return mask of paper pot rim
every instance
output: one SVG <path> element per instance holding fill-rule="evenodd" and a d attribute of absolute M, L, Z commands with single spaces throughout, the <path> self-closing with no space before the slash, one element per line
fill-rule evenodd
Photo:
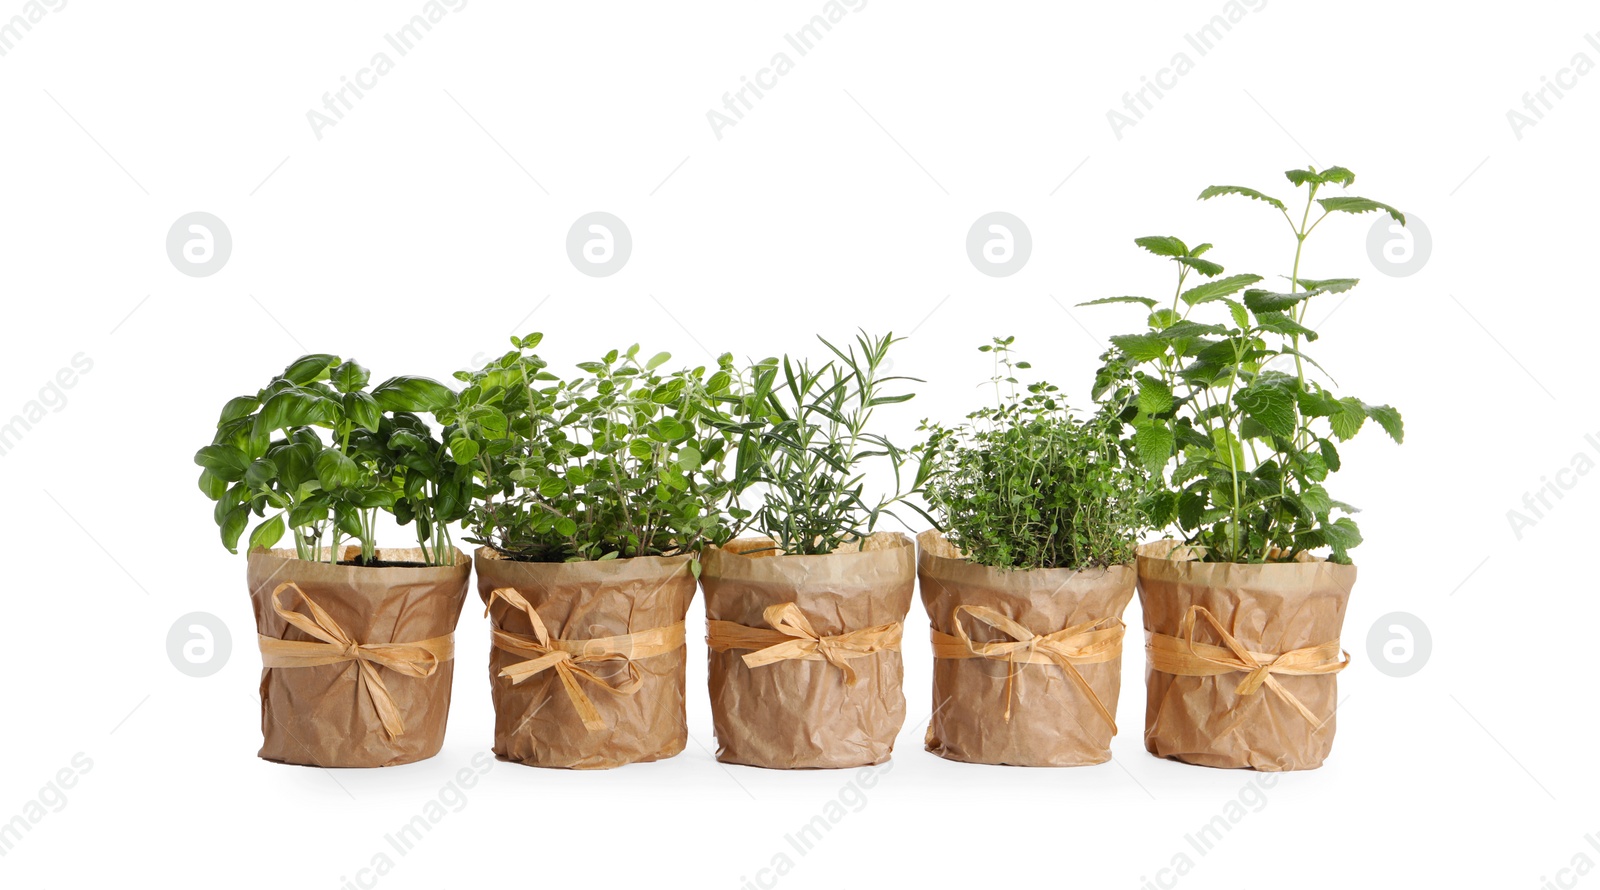
<path fill-rule="evenodd" d="M 770 558 L 780 558 L 787 563 L 802 563 L 810 561 L 834 560 L 842 557 L 863 556 L 868 557 L 905 548 L 915 548 L 915 542 L 905 533 L 894 531 L 873 532 L 867 540 L 878 544 L 868 549 L 842 549 L 823 554 L 795 554 L 769 549 L 756 553 L 742 552 L 755 545 L 776 546 L 776 541 L 766 536 L 751 536 L 741 537 L 720 546 L 708 545 L 703 556 L 734 557 L 750 560 Z"/>
<path fill-rule="evenodd" d="M 1233 562 L 1201 562 L 1192 554 L 1202 548 L 1192 547 L 1177 539 L 1165 539 L 1140 545 L 1136 550 L 1136 562 L 1142 575 L 1147 567 L 1178 571 L 1188 574 L 1217 573 L 1245 569 L 1261 573 L 1266 576 L 1304 574 L 1320 571 L 1347 572 L 1354 573 L 1357 567 L 1353 564 L 1333 563 L 1324 558 L 1302 552 L 1294 562 L 1243 563 Z"/>
<path fill-rule="evenodd" d="M 307 580 L 313 582 L 337 582 L 346 579 L 365 577 L 380 571 L 403 574 L 406 584 L 422 584 L 448 581 L 471 574 L 472 559 L 457 547 L 451 547 L 455 555 L 451 565 L 383 566 L 333 565 L 323 562 L 300 559 L 296 550 L 289 548 L 257 548 L 248 551 L 247 562 L 253 577 L 258 567 L 277 564 L 270 576 L 286 573 L 285 577 L 291 580 Z M 380 548 L 374 550 L 374 558 L 403 562 L 425 562 L 424 552 L 419 548 Z M 345 556 L 349 556 L 352 548 L 346 549 Z"/>
<path fill-rule="evenodd" d="M 473 552 L 473 559 L 480 567 L 485 563 L 507 567 L 535 567 L 558 572 L 562 570 L 573 572 L 598 566 L 615 565 L 641 568 L 659 565 L 666 571 L 675 572 L 698 556 L 693 551 L 667 556 L 645 556 L 599 560 L 587 560 L 554 562 L 521 560 L 509 558 L 489 546 L 481 546 Z"/>
<path fill-rule="evenodd" d="M 1063 581 L 1076 577 L 1090 579 L 1136 571 L 1137 561 L 1133 560 L 1120 564 L 1077 569 L 1061 567 L 1019 568 L 993 566 L 979 563 L 959 554 L 959 550 L 938 530 L 931 529 L 917 534 L 919 564 L 925 561 L 930 565 L 944 564 L 963 567 L 967 571 L 981 571 L 987 576 L 998 579 L 1021 575 L 1051 579 L 1059 576 Z M 959 555 L 952 556 L 939 553 L 930 544 L 942 544 L 938 549 L 946 549 Z"/>

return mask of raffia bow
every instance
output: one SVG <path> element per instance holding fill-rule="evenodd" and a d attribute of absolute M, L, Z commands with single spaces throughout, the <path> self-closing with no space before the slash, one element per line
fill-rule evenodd
<path fill-rule="evenodd" d="M 682 647 L 685 642 L 685 626 L 683 622 L 628 634 L 579 640 L 553 639 L 535 608 L 514 588 L 502 588 L 491 591 L 485 614 L 498 598 L 527 615 L 533 630 L 533 637 L 493 628 L 492 643 L 496 648 L 529 659 L 503 668 L 498 675 L 516 685 L 546 670 L 554 670 L 586 729 L 592 732 L 605 729 L 606 725 L 595 705 L 580 685 L 581 680 L 618 695 L 634 695 L 643 685 L 643 674 L 635 660 L 668 653 Z M 625 666 L 624 679 L 614 684 L 585 665 L 619 661 Z"/>
<path fill-rule="evenodd" d="M 1180 637 L 1147 632 L 1147 648 L 1153 670 L 1180 676 L 1217 676 L 1240 671 L 1247 674 L 1234 689 L 1239 696 L 1251 696 L 1265 685 L 1318 729 L 1327 722 L 1320 719 L 1278 681 L 1274 675 L 1301 676 L 1336 674 L 1349 665 L 1349 655 L 1341 650 L 1338 640 L 1276 654 L 1252 652 L 1227 631 L 1213 613 L 1195 604 L 1186 613 L 1180 625 Z M 1222 641 L 1221 645 L 1194 642 L 1197 618 L 1204 618 Z"/>
<path fill-rule="evenodd" d="M 283 640 L 258 634 L 258 644 L 265 668 L 294 668 L 356 662 L 359 672 L 359 682 L 372 701 L 387 736 L 391 740 L 404 734 L 404 724 L 399 711 L 379 672 L 380 667 L 413 678 L 426 678 L 433 675 L 440 664 L 454 657 L 453 633 L 413 643 L 359 643 L 294 582 L 284 582 L 274 589 L 270 599 L 274 612 L 287 623 L 316 639 L 312 641 Z M 285 609 L 280 602 L 280 593 L 291 588 L 305 604 L 309 615 Z"/>
<path fill-rule="evenodd" d="M 1007 675 L 1005 722 L 1010 720 L 1017 664 L 1055 664 L 1081 688 L 1102 719 L 1117 733 L 1117 728 L 1113 714 L 1078 670 L 1077 665 L 1103 663 L 1120 658 L 1125 626 L 1120 619 L 1112 617 L 1077 624 L 1049 634 L 1036 634 L 1023 625 L 989 607 L 961 604 L 952 610 L 952 624 L 956 632 L 953 636 L 933 629 L 931 634 L 934 657 L 945 659 L 981 658 L 1008 662 L 1011 666 Z M 963 613 L 1007 635 L 1012 639 L 981 643 L 973 642 L 962 619 Z"/>
<path fill-rule="evenodd" d="M 742 656 L 743 663 L 753 668 L 788 660 L 823 660 L 842 670 L 847 687 L 857 683 L 857 675 L 849 661 L 883 651 L 897 651 L 901 645 L 902 625 L 896 622 L 828 636 L 821 636 L 795 602 L 766 606 L 762 616 L 771 629 L 747 627 L 732 621 L 708 620 L 707 646 L 718 652 L 736 649 L 756 650 Z"/>

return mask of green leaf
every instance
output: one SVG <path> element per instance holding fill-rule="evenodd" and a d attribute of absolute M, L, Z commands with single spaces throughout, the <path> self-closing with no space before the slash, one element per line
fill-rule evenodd
<path fill-rule="evenodd" d="M 1133 362 L 1151 361 L 1166 356 L 1168 349 L 1168 342 L 1159 336 L 1141 334 L 1137 335 L 1117 335 L 1110 338 L 1113 344 L 1123 351 Z"/>
<path fill-rule="evenodd" d="M 339 362 L 338 356 L 326 354 L 310 354 L 297 359 L 286 368 L 282 376 L 297 386 L 303 386 L 326 377 L 329 368 Z"/>
<path fill-rule="evenodd" d="M 432 412 L 448 409 L 455 404 L 456 397 L 454 392 L 442 384 L 428 378 L 412 376 L 394 376 L 373 389 L 372 395 L 379 407 L 385 411 Z"/>
<path fill-rule="evenodd" d="M 308 390 L 289 389 L 278 392 L 268 398 L 255 418 L 253 428 L 253 435 L 264 436 L 274 431 L 316 424 L 331 424 L 336 418 L 339 406 L 331 400 Z"/>
<path fill-rule="evenodd" d="M 1224 272 L 1224 267 L 1217 263 L 1194 256 L 1183 256 L 1174 258 L 1176 262 L 1194 269 L 1201 274 L 1207 277 L 1213 277 Z"/>
<path fill-rule="evenodd" d="M 1365 198 L 1352 196 L 1318 199 L 1318 203 L 1328 212 L 1341 212 L 1355 214 L 1362 214 L 1374 211 L 1382 211 L 1387 213 L 1395 220 L 1404 225 L 1406 220 L 1401 212 L 1386 204 Z"/>
<path fill-rule="evenodd" d="M 558 497 L 567 491 L 568 484 L 563 478 L 555 477 L 550 477 L 542 480 L 538 487 L 539 494 L 546 499 Z"/>
<path fill-rule="evenodd" d="M 1336 184 L 1346 187 L 1354 184 L 1355 174 L 1346 168 L 1338 166 L 1334 166 L 1321 171 L 1320 176 L 1324 183 Z"/>
<path fill-rule="evenodd" d="M 283 514 L 279 513 L 270 519 L 258 525 L 250 536 L 249 545 L 251 549 L 260 548 L 269 549 L 279 542 L 285 532 Z"/>
<path fill-rule="evenodd" d="M 562 517 L 556 521 L 554 527 L 556 532 L 563 537 L 571 537 L 575 535 L 577 531 L 577 524 L 572 518 Z"/>
<path fill-rule="evenodd" d="M 1158 256 L 1175 257 L 1188 256 L 1189 250 L 1182 240 L 1172 236 L 1147 236 L 1134 239 L 1137 245 Z"/>
<path fill-rule="evenodd" d="M 1166 464 L 1171 458 L 1175 442 L 1174 435 L 1168 427 L 1159 423 L 1147 423 L 1135 427 L 1134 443 L 1135 449 L 1146 470 L 1153 475 L 1160 475 Z"/>
<path fill-rule="evenodd" d="M 677 458 L 677 463 L 683 470 L 692 472 L 700 469 L 704 462 L 702 454 L 698 448 L 686 445 L 680 451 Z"/>
<path fill-rule="evenodd" d="M 1187 304 L 1192 306 L 1229 296 L 1249 286 L 1262 280 L 1261 276 L 1252 274 L 1240 274 L 1203 283 L 1183 292 L 1180 297 Z"/>
<path fill-rule="evenodd" d="M 251 463 L 244 475 L 245 482 L 253 489 L 260 489 L 265 487 L 278 476 L 278 466 L 270 459 L 262 458 Z"/>
<path fill-rule="evenodd" d="M 241 504 L 228 510 L 219 524 L 221 539 L 225 547 L 232 553 L 237 553 L 238 542 L 248 523 L 250 512 L 247 504 Z"/>
<path fill-rule="evenodd" d="M 1077 304 L 1077 306 L 1088 306 L 1121 303 L 1138 303 L 1153 309 L 1157 301 L 1149 298 L 1136 296 L 1117 296 L 1094 300 Z"/>
<path fill-rule="evenodd" d="M 1148 414 L 1161 414 L 1171 410 L 1174 404 L 1174 398 L 1171 389 L 1162 381 L 1154 377 L 1144 376 L 1138 382 L 1138 391 L 1137 402 L 1139 410 Z"/>
<path fill-rule="evenodd" d="M 218 427 L 251 414 L 260 406 L 260 400 L 254 396 L 240 396 L 229 400 L 224 407 L 219 418 Z"/>
<path fill-rule="evenodd" d="M 629 443 L 628 448 L 630 454 L 635 458 L 641 460 L 647 460 L 651 458 L 654 453 L 654 448 L 649 441 L 642 439 L 635 439 Z"/>
<path fill-rule="evenodd" d="M 318 480 L 324 489 L 329 491 L 357 485 L 362 477 L 359 468 L 352 459 L 337 449 L 329 448 L 322 451 L 315 460 L 314 469 Z"/>
<path fill-rule="evenodd" d="M 330 378 L 335 387 L 339 392 L 347 394 L 354 393 L 364 388 L 370 380 L 370 373 L 366 368 L 352 360 L 346 360 L 335 368 Z"/>
<path fill-rule="evenodd" d="M 457 465 L 466 465 L 473 461 L 477 456 L 480 450 L 479 444 L 470 437 L 463 435 L 457 435 L 451 439 L 448 445 L 448 449 L 452 458 Z"/>
<path fill-rule="evenodd" d="M 1331 428 L 1338 441 L 1347 441 L 1358 433 L 1367 418 L 1366 406 L 1359 400 L 1353 397 L 1338 399 L 1339 410 L 1329 418 Z"/>
<path fill-rule="evenodd" d="M 670 359 L 670 353 L 666 352 L 661 352 L 656 354 L 646 362 L 645 366 L 646 370 L 653 370 L 660 366 Z"/>
<path fill-rule="evenodd" d="M 1256 312 L 1256 323 L 1262 329 L 1285 335 L 1296 335 L 1305 337 L 1309 341 L 1315 341 L 1319 336 L 1316 331 L 1306 327 L 1295 321 L 1287 315 L 1276 312 Z"/>
<path fill-rule="evenodd" d="M 1252 289 L 1245 292 L 1243 296 L 1244 305 L 1254 312 L 1280 312 L 1303 302 L 1316 294 L 1312 292 L 1276 293 L 1258 289 Z"/>
<path fill-rule="evenodd" d="M 224 481 L 233 482 L 242 479 L 250 463 L 241 449 L 227 445 L 207 445 L 198 450 L 194 458 L 194 462 Z"/>
<path fill-rule="evenodd" d="M 1151 328 L 1159 331 L 1182 321 L 1182 316 L 1170 308 L 1162 308 L 1152 312 L 1147 321 Z"/>
<path fill-rule="evenodd" d="M 1269 383 L 1252 384 L 1235 393 L 1234 402 L 1246 416 L 1261 424 L 1270 434 L 1286 438 L 1293 436 L 1297 426 L 1296 400 L 1293 392 L 1285 386 Z"/>
<path fill-rule="evenodd" d="M 1198 200 L 1207 200 L 1214 197 L 1232 194 L 1263 201 L 1282 211 L 1286 211 L 1286 207 L 1283 202 L 1253 189 L 1235 186 L 1211 186 L 1201 191 Z"/>
<path fill-rule="evenodd" d="M 1363 404 L 1364 409 L 1367 415 L 1377 422 L 1397 444 L 1403 442 L 1404 430 L 1403 421 L 1399 412 L 1395 409 L 1387 405 L 1380 405 L 1376 406 Z"/>
<path fill-rule="evenodd" d="M 1303 288 L 1324 293 L 1341 293 L 1349 291 L 1359 283 L 1359 279 L 1348 278 L 1317 280 L 1301 278 L 1298 283 Z"/>
<path fill-rule="evenodd" d="M 209 500 L 216 501 L 227 491 L 228 481 L 205 468 L 200 475 L 197 485 Z"/>
<path fill-rule="evenodd" d="M 365 392 L 347 392 L 343 397 L 343 407 L 346 418 L 356 426 L 374 433 L 378 431 L 382 421 L 382 414 L 374 398 Z"/>
<path fill-rule="evenodd" d="M 689 433 L 689 429 L 682 423 L 673 417 L 663 417 L 656 423 L 656 427 L 667 437 L 664 441 L 674 441 L 686 437 Z"/>

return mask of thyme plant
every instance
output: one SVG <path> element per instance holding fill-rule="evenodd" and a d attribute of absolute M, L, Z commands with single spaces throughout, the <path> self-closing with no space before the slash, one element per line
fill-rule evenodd
<path fill-rule="evenodd" d="M 1085 420 L 1075 418 L 1053 383 L 1029 382 L 1020 392 L 1016 372 L 1031 368 L 1028 362 L 1013 359 L 1014 337 L 1004 337 L 978 348 L 994 357 L 994 404 L 968 415 L 966 423 L 952 427 L 923 422 L 928 438 L 920 449 L 924 461 L 932 465 L 925 486 L 925 499 L 941 521 L 936 523 L 967 558 L 984 565 L 1010 569 L 1085 568 L 1131 563 L 1144 519 L 1140 504 L 1147 480 L 1140 464 L 1121 446 L 1120 404 L 1109 405 Z"/>

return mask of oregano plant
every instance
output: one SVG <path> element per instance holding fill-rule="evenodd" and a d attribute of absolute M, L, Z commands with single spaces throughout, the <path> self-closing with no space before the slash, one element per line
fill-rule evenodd
<path fill-rule="evenodd" d="M 467 523 L 471 541 L 490 547 L 508 559 L 548 562 L 595 560 L 695 553 L 706 543 L 723 543 L 733 535 L 735 522 L 750 515 L 733 503 L 739 489 L 726 468 L 739 424 L 723 411 L 735 380 L 731 354 L 719 357 L 716 366 L 664 371 L 669 353 L 642 356 L 638 344 L 577 365 L 582 374 L 565 380 L 548 370 L 548 364 L 534 352 L 543 338 L 538 333 L 512 339 L 512 349 L 477 371 L 456 375 L 465 385 L 446 433 L 459 455 L 471 462 L 484 494 L 470 507 Z"/>
<path fill-rule="evenodd" d="M 471 474 L 449 459 L 421 413 L 448 413 L 456 397 L 447 386 L 423 377 L 392 377 L 369 390 L 370 372 L 359 363 L 326 354 L 310 354 L 297 359 L 258 393 L 232 398 L 221 412 L 212 443 L 199 449 L 194 459 L 202 468 L 198 486 L 212 501 L 223 544 L 233 553 L 253 517 L 259 518 L 249 538 L 249 547 L 270 548 L 290 534 L 300 559 L 338 561 L 342 539 L 353 539 L 360 545 L 359 563 L 373 563 L 379 512 L 389 512 L 401 525 L 411 524 L 428 563 L 445 566 L 455 559 L 447 526 L 461 517 L 470 498 Z"/>
<path fill-rule="evenodd" d="M 1281 292 L 1258 287 L 1261 275 L 1229 274 L 1212 256 L 1210 242 L 1192 246 L 1173 236 L 1136 238 L 1138 247 L 1174 263 L 1176 286 L 1169 301 L 1137 296 L 1110 297 L 1087 304 L 1134 303 L 1148 310 L 1147 331 L 1113 337 L 1114 352 L 1097 379 L 1095 397 L 1128 398 L 1123 415 L 1137 456 L 1161 486 L 1145 501 L 1155 527 L 1173 526 L 1211 562 L 1284 562 L 1326 547 L 1333 561 L 1345 563 L 1362 538 L 1350 505 L 1332 498 L 1323 483 L 1342 466 L 1337 444 L 1353 438 L 1370 418 L 1398 443 L 1403 439 L 1402 417 L 1394 408 L 1334 393 L 1331 379 L 1304 349 L 1319 336 L 1305 324 L 1308 306 L 1319 296 L 1348 292 L 1359 283 L 1353 278 L 1306 279 L 1301 273 L 1308 238 L 1331 216 L 1384 212 L 1404 225 L 1404 215 L 1387 204 L 1361 197 L 1323 193 L 1354 184 L 1355 174 L 1343 167 L 1289 170 L 1285 177 L 1306 196 L 1294 213 L 1284 201 L 1251 188 L 1215 185 L 1200 192 L 1200 200 L 1240 195 L 1281 213 L 1295 247 L 1286 286 Z M 1292 373 L 1272 367 L 1292 362 Z"/>
<path fill-rule="evenodd" d="M 826 554 L 871 535 L 880 518 L 902 504 L 923 512 L 906 498 L 919 492 L 927 467 L 918 461 L 912 480 L 904 477 L 915 456 L 871 428 L 877 407 L 909 401 L 914 394 L 889 392 L 889 385 L 901 381 L 920 382 L 914 378 L 885 375 L 883 370 L 889 348 L 898 341 L 891 333 L 877 338 L 862 332 L 843 349 L 819 337 L 834 358 L 814 368 L 809 360 L 767 359 L 750 366 L 740 397 L 739 419 L 744 422 L 736 460 L 736 485 L 759 483 L 764 496 L 750 523 L 786 554 Z M 869 469 L 880 464 L 893 476 L 893 491 L 874 495 L 867 493 Z"/>
<path fill-rule="evenodd" d="M 965 423 L 950 427 L 925 421 L 921 429 L 929 435 L 918 451 L 928 467 L 923 495 L 950 541 L 975 563 L 1009 569 L 1086 568 L 1130 563 L 1145 520 L 1141 503 L 1148 482 L 1142 467 L 1120 440 L 1122 403 L 1107 404 L 1085 419 L 1075 417 L 1056 386 L 1044 381 L 1021 384 L 1015 374 L 1032 366 L 1013 357 L 1014 337 L 1004 337 L 978 348 L 993 357 L 994 404 L 969 414 Z"/>

